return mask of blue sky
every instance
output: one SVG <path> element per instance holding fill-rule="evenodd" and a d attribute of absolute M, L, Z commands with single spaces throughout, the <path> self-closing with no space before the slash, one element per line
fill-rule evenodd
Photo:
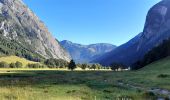
<path fill-rule="evenodd" d="M 126 42 L 142 31 L 144 26 L 146 15 L 150 7 L 162 0 L 24 0 L 24 1 L 36 14 L 46 25 L 51 33 L 59 40 L 69 40 L 76 43 L 86 44 L 99 43 L 111 43 L 117 45 L 118 45 L 122 44 Z"/>

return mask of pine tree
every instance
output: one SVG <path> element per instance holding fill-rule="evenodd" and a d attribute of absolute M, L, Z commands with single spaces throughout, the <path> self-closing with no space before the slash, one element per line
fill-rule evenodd
<path fill-rule="evenodd" d="M 72 71 L 76 68 L 76 64 L 75 64 L 74 60 L 71 60 L 69 64 L 68 69 L 72 70 Z"/>

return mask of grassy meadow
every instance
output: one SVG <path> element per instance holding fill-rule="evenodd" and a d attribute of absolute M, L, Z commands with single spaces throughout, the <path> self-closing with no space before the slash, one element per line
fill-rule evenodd
<path fill-rule="evenodd" d="M 162 93 L 153 93 L 149 90 L 160 89 L 170 90 L 170 73 L 169 75 L 170 67 L 170 59 L 167 58 L 160 61 L 151 64 L 142 69 L 135 71 L 116 72 L 110 71 L 71 71 L 51 69 L 52 70 L 40 69 L 29 70 L 19 69 L 0 69 L 0 100 L 121 100 L 125 99 L 132 100 L 155 100 L 158 98 L 167 98 L 170 94 Z"/>

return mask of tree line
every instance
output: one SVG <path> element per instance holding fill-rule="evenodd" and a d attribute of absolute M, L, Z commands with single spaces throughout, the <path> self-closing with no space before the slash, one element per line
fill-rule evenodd
<path fill-rule="evenodd" d="M 103 66 L 99 64 L 82 64 L 78 63 L 77 65 L 74 61 L 75 60 L 71 60 L 70 62 L 68 62 L 62 59 L 49 58 L 51 59 L 46 59 L 44 62 L 40 63 L 30 63 L 25 66 L 25 68 L 54 68 L 52 69 L 56 68 L 58 69 L 62 68 L 72 70 L 72 71 L 76 69 L 77 68 L 79 68 L 83 70 L 102 70 L 100 69 L 112 70 L 117 71 L 119 69 L 123 69 L 128 68 L 121 64 L 114 63 L 110 66 Z M 12 63 L 8 64 L 9 63 L 3 61 L 1 62 L 0 63 L 0 68 L 24 68 L 23 64 L 22 63 L 22 62 L 17 61 L 16 63 Z"/>
<path fill-rule="evenodd" d="M 52 59 L 48 59 L 43 63 L 49 68 L 67 68 L 71 70 L 73 70 L 77 68 L 81 68 L 83 70 L 89 69 L 93 70 L 100 69 L 109 69 L 109 67 L 105 67 L 99 64 L 76 64 L 74 60 L 72 60 L 69 62 L 66 61 L 61 59 L 56 59 L 50 58 Z"/>
<path fill-rule="evenodd" d="M 52 58 L 45 60 L 44 63 L 36 63 L 28 64 L 24 67 L 27 68 L 63 68 L 71 70 L 75 70 L 77 68 L 81 68 L 83 70 L 88 70 L 86 69 L 90 70 L 94 70 L 107 69 L 112 69 L 109 67 L 105 67 L 99 64 L 77 64 L 73 61 L 75 60 L 72 60 L 69 62 L 66 61 L 61 59 L 53 59 Z M 22 62 L 17 61 L 16 63 L 12 63 L 8 64 L 9 63 L 3 61 L 1 62 L 0 63 L 0 68 L 24 68 L 23 64 L 22 63 Z"/>
<path fill-rule="evenodd" d="M 23 66 L 24 65 L 20 62 L 18 60 L 16 63 L 12 63 L 8 64 L 9 63 L 3 61 L 1 62 L 0 63 L 0 68 L 22 68 Z"/>
<path fill-rule="evenodd" d="M 8 64 L 8 63 L 3 61 L 1 62 L 0 63 L 0 68 L 23 68 L 24 66 L 23 65 L 21 62 L 17 61 L 18 62 Z M 38 63 L 34 63 L 36 64 L 27 64 L 25 67 L 28 68 L 46 68 L 46 66 Z"/>

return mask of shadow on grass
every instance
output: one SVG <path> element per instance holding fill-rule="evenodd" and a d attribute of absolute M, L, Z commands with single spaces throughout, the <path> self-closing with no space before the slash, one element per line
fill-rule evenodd
<path fill-rule="evenodd" d="M 114 73 L 110 72 L 100 71 L 99 72 L 91 71 L 79 72 L 81 71 L 72 71 L 74 72 L 68 71 L 17 71 L 19 72 L 15 71 L 14 73 L 11 73 L 12 72 L 11 70 L 9 74 L 8 72 L 6 73 L 1 73 L 0 76 L 0 85 L 10 85 L 8 84 L 4 84 L 2 83 L 7 83 L 13 80 L 19 80 L 19 82 L 15 84 L 17 85 L 20 84 L 24 81 L 25 84 L 26 82 L 32 85 L 41 84 L 53 85 L 68 84 L 74 85 L 79 84 L 86 84 L 87 86 L 94 87 L 96 84 L 96 87 L 102 87 L 102 83 L 103 85 L 107 85 L 107 81 L 106 83 L 107 78 L 103 77 L 104 74 L 110 76 Z M 15 85 L 14 83 L 13 85 Z"/>

